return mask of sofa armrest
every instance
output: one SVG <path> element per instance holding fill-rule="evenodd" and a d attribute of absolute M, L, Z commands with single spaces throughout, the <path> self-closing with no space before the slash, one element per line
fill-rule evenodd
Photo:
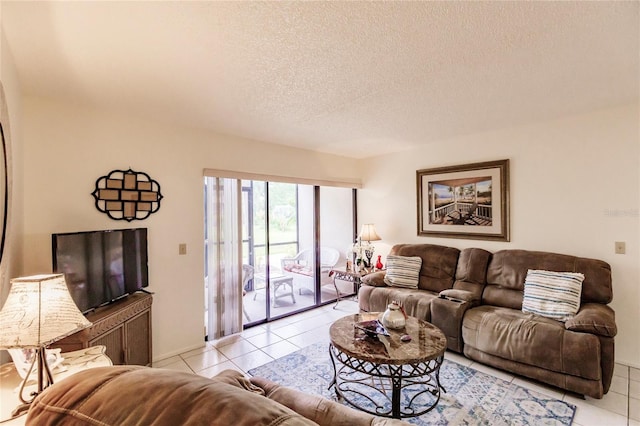
<path fill-rule="evenodd" d="M 614 337 L 617 333 L 617 327 L 615 321 L 615 312 L 607 305 L 595 303 L 584 303 L 581 307 L 577 314 L 572 318 L 565 322 L 565 328 L 571 331 L 595 334 L 606 337 Z"/>
<path fill-rule="evenodd" d="M 478 296 L 471 292 L 470 291 L 454 289 L 447 289 L 439 292 L 439 298 L 446 299 L 456 302 L 467 302 L 474 306 L 479 304 L 480 300 Z"/>
<path fill-rule="evenodd" d="M 165 369 L 126 365 L 98 367 L 78 372 L 55 383 L 39 394 L 30 406 L 25 423 L 36 425 L 144 425 L 167 426 L 181 425 L 236 426 L 273 425 L 286 426 L 315 426 L 315 423 L 285 406 L 265 397 L 262 390 L 236 374 L 224 374 L 218 379 L 210 379 L 190 373 Z"/>
<path fill-rule="evenodd" d="M 374 272 L 366 275 L 362 278 L 361 283 L 363 285 L 367 285 L 375 287 L 385 287 L 388 285 L 384 282 L 384 278 L 387 273 L 384 271 L 377 271 L 379 272 Z"/>
<path fill-rule="evenodd" d="M 431 312 L 431 318 L 430 322 L 440 328 L 447 338 L 447 349 L 460 353 L 463 353 L 462 322 L 465 312 L 469 309 L 479 304 L 479 298 L 471 292 L 463 290 L 447 289 L 439 293 L 439 297 L 432 300 L 430 308 Z"/>
<path fill-rule="evenodd" d="M 266 397 L 283 405 L 321 426 L 397 426 L 404 425 L 409 426 L 410 424 L 399 420 L 391 419 L 385 419 L 368 414 L 327 399 L 318 395 L 306 393 L 295 389 L 283 386 L 262 377 L 250 377 L 251 383 L 263 389 Z"/>

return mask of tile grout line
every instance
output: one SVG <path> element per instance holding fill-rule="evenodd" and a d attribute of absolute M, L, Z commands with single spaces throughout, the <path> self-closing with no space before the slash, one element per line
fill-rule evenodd
<path fill-rule="evenodd" d="M 181 360 L 193 374 L 197 374 L 186 361 L 185 358 L 183 358 L 182 354 L 180 354 L 178 355 Z"/>
<path fill-rule="evenodd" d="M 627 367 L 627 426 L 630 426 L 631 418 L 630 419 L 631 413 L 631 367 Z"/>
<path fill-rule="evenodd" d="M 272 344 L 273 345 L 285 342 L 294 346 L 300 348 L 297 344 L 292 342 L 291 339 L 297 340 L 301 342 L 306 341 L 306 339 L 296 339 L 299 335 L 324 327 L 324 325 L 318 325 L 322 318 L 328 321 L 323 312 L 318 315 L 313 315 L 312 317 L 306 318 L 283 325 L 275 330 L 270 330 L 262 327 L 262 332 L 257 334 L 271 334 L 281 339 L 280 341 Z M 631 366 L 624 366 L 627 371 L 626 383 L 627 395 L 626 422 L 622 423 L 628 426 L 638 424 L 631 419 L 632 406 L 631 408 Z M 304 323 L 311 327 L 303 332 L 286 338 L 277 334 L 279 329 L 288 326 L 294 326 L 291 328 L 303 328 Z M 248 338 L 244 336 L 240 336 L 240 340 L 243 340 L 255 347 L 264 355 L 271 359 L 278 359 L 265 352 L 263 347 L 259 347 L 247 340 Z M 233 361 L 234 359 L 229 358 L 230 363 L 241 372 L 248 376 L 248 370 L 246 371 Z M 618 413 L 607 408 L 595 406 L 594 407 L 616 415 Z M 180 353 L 179 357 L 192 372 L 193 370 L 186 362 Z M 566 392 L 558 399 L 565 402 L 568 394 Z M 515 374 L 510 376 L 509 383 L 513 383 L 516 378 Z M 483 371 L 486 374 L 494 375 L 489 372 Z M 593 406 L 589 402 L 585 401 L 588 405 Z M 573 425 L 580 425 L 574 421 Z M 503 380 L 505 378 L 494 376 Z M 219 348 L 213 347 L 214 351 Z M 619 394 L 618 392 L 612 391 L 614 393 Z M 330 315 L 333 312 L 329 311 Z M 578 405 L 576 409 L 580 408 Z M 248 337 L 254 337 L 254 335 Z M 476 362 L 472 362 L 474 365 Z M 330 320 L 327 324 L 331 322 Z"/>

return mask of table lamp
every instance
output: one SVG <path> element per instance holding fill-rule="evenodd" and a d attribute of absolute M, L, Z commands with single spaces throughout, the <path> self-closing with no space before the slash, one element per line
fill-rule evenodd
<path fill-rule="evenodd" d="M 78 309 L 69 292 L 63 274 L 46 274 L 12 279 L 10 290 L 5 303 L 0 311 L 0 349 L 33 349 L 35 352 L 31 366 L 20 387 L 19 398 L 24 403 L 14 410 L 14 416 L 27 409 L 36 396 L 53 383 L 53 378 L 46 359 L 46 347 L 52 343 L 86 328 L 92 325 Z M 30 394 L 31 399 L 25 399 L 23 395 L 24 387 L 35 365 L 37 376 L 37 391 Z"/>
<path fill-rule="evenodd" d="M 368 224 L 363 224 L 360 232 L 359 237 L 361 241 L 365 241 L 369 244 L 365 250 L 365 254 L 367 258 L 367 266 L 371 267 L 371 259 L 375 250 L 375 246 L 371 245 L 371 241 L 378 241 L 382 238 L 376 233 L 375 226 L 372 222 Z"/>

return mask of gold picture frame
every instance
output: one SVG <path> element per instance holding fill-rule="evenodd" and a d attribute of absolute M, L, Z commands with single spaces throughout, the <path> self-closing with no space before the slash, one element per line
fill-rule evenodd
<path fill-rule="evenodd" d="M 416 173 L 417 184 L 418 236 L 510 241 L 509 201 L 509 159 L 419 170 Z"/>

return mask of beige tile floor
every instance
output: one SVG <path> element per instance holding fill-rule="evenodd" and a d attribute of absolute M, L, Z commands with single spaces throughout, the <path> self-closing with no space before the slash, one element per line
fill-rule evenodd
<path fill-rule="evenodd" d="M 329 342 L 328 330 L 332 322 L 341 317 L 358 311 L 357 303 L 350 300 L 342 300 L 335 311 L 332 304 L 263 325 L 253 327 L 238 334 L 212 342 L 208 342 L 201 348 L 172 357 L 154 362 L 154 368 L 164 368 L 195 373 L 206 377 L 210 377 L 225 369 L 235 369 L 244 373 L 251 369 L 293 352 L 301 348 L 317 342 Z M 445 357 L 451 360 L 508 381 L 566 401 L 577 406 L 574 425 L 585 426 L 597 425 L 618 426 L 640 426 L 640 369 L 629 367 L 616 363 L 612 386 L 609 392 L 600 400 L 587 397 L 582 399 L 573 394 L 535 382 L 471 361 L 456 353 L 447 352 Z"/>

